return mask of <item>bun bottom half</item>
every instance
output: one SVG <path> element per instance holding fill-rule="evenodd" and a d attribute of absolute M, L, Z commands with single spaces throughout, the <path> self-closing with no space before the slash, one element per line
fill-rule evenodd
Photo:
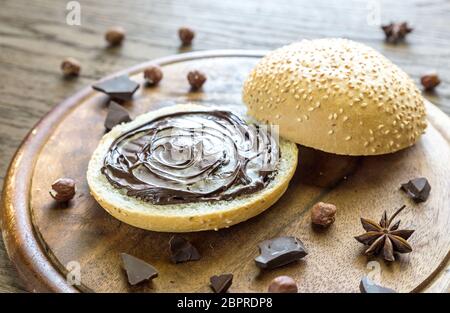
<path fill-rule="evenodd" d="M 189 104 L 172 106 L 138 116 L 135 120 L 129 123 L 116 126 L 103 137 L 93 154 L 88 166 L 87 179 L 91 194 L 100 205 L 110 214 L 119 220 L 130 225 L 143 229 L 162 232 L 189 232 L 221 229 L 231 226 L 249 219 L 263 212 L 275 203 L 285 192 L 297 166 L 298 150 L 295 144 L 280 138 L 279 145 L 281 153 L 276 174 L 266 187 L 254 193 L 241 195 L 231 200 L 223 200 L 177 204 L 153 204 L 127 195 L 125 189 L 119 189 L 112 186 L 105 176 L 101 173 L 104 157 L 113 141 L 123 133 L 135 127 L 160 116 L 182 111 L 187 112 L 206 108 L 202 106 Z"/>

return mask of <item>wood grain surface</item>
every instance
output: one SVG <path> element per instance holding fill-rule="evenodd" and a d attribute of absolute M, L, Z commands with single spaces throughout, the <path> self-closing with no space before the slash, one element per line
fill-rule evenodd
<path fill-rule="evenodd" d="M 31 2 L 23 0 L 2 0 L 0 14 L 0 141 L 0 184 L 3 180 L 7 166 L 19 144 L 27 132 L 47 111 L 78 90 L 99 78 L 135 64 L 157 57 L 193 50 L 228 48 L 259 49 L 272 49 L 299 39 L 339 36 L 361 41 L 379 50 L 410 74 L 417 82 L 421 74 L 437 68 L 443 82 L 435 93 L 424 95 L 445 112 L 450 114 L 450 67 L 448 62 L 450 47 L 449 26 L 450 2 L 442 0 L 434 1 L 380 1 L 381 21 L 406 20 L 414 26 L 415 30 L 408 38 L 407 43 L 394 46 L 385 44 L 378 26 L 371 25 L 366 21 L 370 12 L 366 1 L 296 1 L 294 5 L 289 1 L 182 1 L 80 1 L 82 8 L 82 26 L 69 26 L 65 24 L 66 1 L 46 0 Z M 0 291 L 9 292 L 24 290 L 23 284 L 7 259 L 3 245 L 0 241 Z M 114 49 L 106 48 L 103 38 L 104 29 L 112 25 L 121 25 L 127 29 L 127 38 L 124 46 Z M 69 80 L 62 79 L 58 65 L 65 56 L 71 56 L 80 60 L 83 66 L 81 78 Z M 193 46 L 189 49 L 180 49 L 175 30 L 182 25 L 189 25 L 198 32 Z"/>
<path fill-rule="evenodd" d="M 88 88 L 59 105 L 35 127 L 23 144 L 13 162 L 5 184 L 3 222 L 5 239 L 12 258 L 33 291 L 72 291 L 73 287 L 65 283 L 69 262 L 78 262 L 81 272 L 81 285 L 74 288 L 83 291 L 108 292 L 207 292 L 209 276 L 230 271 L 235 275 L 232 292 L 265 291 L 271 279 L 277 275 L 290 275 L 300 282 L 299 292 L 357 292 L 361 277 L 368 272 L 368 261 L 377 261 L 380 283 L 401 292 L 425 291 L 437 273 L 445 282 L 450 281 L 444 272 L 450 249 L 450 214 L 447 209 L 450 202 L 449 187 L 450 132 L 441 126 L 448 124 L 450 119 L 429 103 L 429 128 L 416 146 L 391 155 L 359 158 L 333 155 L 301 147 L 297 173 L 284 196 L 266 212 L 248 221 L 223 230 L 183 234 L 200 249 L 201 261 L 175 265 L 169 261 L 168 243 L 172 234 L 146 231 L 129 226 L 108 215 L 89 194 L 85 173 L 90 156 L 104 133 L 103 122 L 107 112 L 105 96 Z M 132 100 L 125 105 L 132 117 L 170 104 L 191 102 L 213 105 L 239 112 L 245 112 L 241 99 L 242 82 L 262 54 L 246 50 L 236 51 L 210 51 L 164 58 L 157 62 L 162 66 L 165 77 L 157 88 L 141 88 Z M 363 231 L 359 221 L 360 215 L 378 219 L 384 210 L 391 211 L 405 203 L 409 207 L 400 217 L 404 227 L 417 230 L 410 242 L 414 248 L 414 253 L 402 256 L 396 263 L 388 264 L 377 258 L 368 258 L 362 255 L 363 247 L 352 238 Z M 310 255 L 302 261 L 271 271 L 258 270 L 253 260 L 258 253 L 257 244 L 264 240 L 283 235 L 296 236 L 304 241 Z M 153 283 L 130 287 L 121 268 L 119 254 L 124 252 L 137 256 L 149 262 L 159 270 L 159 276 Z M 333 202 L 339 209 L 336 223 L 326 231 L 318 231 L 310 226 L 309 209 L 317 201 Z M 427 202 L 417 205 L 399 190 L 400 183 L 421 175 L 428 177 L 434 191 Z M 57 177 L 72 176 L 77 182 L 77 196 L 68 204 L 55 203 L 48 193 L 48 187 Z M 193 69 L 199 69 L 208 74 L 208 82 L 200 92 L 190 92 L 185 73 Z M 148 63 L 129 70 L 133 79 L 143 84 L 142 72 Z"/>

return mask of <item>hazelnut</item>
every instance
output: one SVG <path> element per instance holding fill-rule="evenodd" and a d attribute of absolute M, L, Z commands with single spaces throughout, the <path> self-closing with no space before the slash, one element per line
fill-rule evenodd
<path fill-rule="evenodd" d="M 61 202 L 65 202 L 70 200 L 74 197 L 75 193 L 75 182 L 73 179 L 69 178 L 58 178 L 52 185 L 52 191 L 50 191 L 50 194 L 56 201 Z"/>
<path fill-rule="evenodd" d="M 187 76 L 188 81 L 190 85 L 193 90 L 197 90 L 200 89 L 207 79 L 205 74 L 197 70 L 193 71 L 190 71 Z"/>
<path fill-rule="evenodd" d="M 69 58 L 64 59 L 60 66 L 64 76 L 78 76 L 80 72 L 81 68 L 79 61 L 73 58 L 69 57 Z"/>
<path fill-rule="evenodd" d="M 191 45 L 192 41 L 195 36 L 195 32 L 191 29 L 186 27 L 181 27 L 180 29 L 179 27 L 178 34 L 180 39 L 183 46 L 186 46 Z"/>
<path fill-rule="evenodd" d="M 432 90 L 441 83 L 441 82 L 437 74 L 438 73 L 428 73 L 430 74 L 423 75 L 421 78 L 421 84 L 423 85 L 424 89 L 428 91 Z"/>
<path fill-rule="evenodd" d="M 156 65 L 154 65 L 149 67 L 144 70 L 144 77 L 149 85 L 156 85 L 160 82 L 163 77 L 163 73 L 160 67 Z"/>
<path fill-rule="evenodd" d="M 298 291 L 297 285 L 294 279 L 288 276 L 279 276 L 274 279 L 271 282 L 268 288 L 268 292 L 273 293 L 297 293 Z"/>
<path fill-rule="evenodd" d="M 117 46 L 121 44 L 125 37 L 125 31 L 122 27 L 117 26 L 109 28 L 105 34 L 105 40 L 112 46 Z"/>
<path fill-rule="evenodd" d="M 334 223 L 335 219 L 335 215 L 337 210 L 335 205 L 327 203 L 321 202 L 317 202 L 313 207 L 311 211 L 311 220 L 314 225 L 322 226 L 323 227 L 327 227 Z"/>

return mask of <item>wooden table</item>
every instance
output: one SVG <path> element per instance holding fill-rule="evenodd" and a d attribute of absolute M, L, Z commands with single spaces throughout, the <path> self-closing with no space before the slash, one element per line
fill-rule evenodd
<path fill-rule="evenodd" d="M 445 112 L 450 115 L 450 66 L 448 62 L 450 55 L 449 17 L 450 11 L 450 2 L 441 0 L 431 2 L 402 0 L 394 3 L 390 1 L 352 1 L 296 1 L 294 6 L 288 1 L 200 1 L 117 1 L 81 0 L 81 26 L 70 26 L 66 24 L 66 1 L 42 0 L 32 4 L 23 0 L 2 0 L 0 14 L 0 183 L 2 184 L 9 161 L 28 130 L 49 110 L 74 92 L 100 78 L 123 68 L 157 57 L 185 52 L 180 49 L 176 31 L 181 25 L 188 25 L 197 31 L 192 50 L 223 49 L 273 49 L 301 38 L 344 37 L 363 42 L 379 50 L 413 77 L 417 82 L 422 74 L 435 69 L 439 71 L 442 82 L 436 92 L 424 95 Z M 394 46 L 383 43 L 384 35 L 373 21 L 377 11 L 381 13 L 381 22 L 408 20 L 416 29 L 408 38 L 407 43 Z M 24 290 L 23 284 L 10 264 L 2 242 L 0 240 L 0 292 L 18 292 Z M 127 31 L 127 37 L 123 46 L 115 49 L 107 48 L 103 39 L 105 29 L 113 25 L 122 25 Z M 80 78 L 68 80 L 62 78 L 59 68 L 61 60 L 67 56 L 76 57 L 83 65 Z"/>

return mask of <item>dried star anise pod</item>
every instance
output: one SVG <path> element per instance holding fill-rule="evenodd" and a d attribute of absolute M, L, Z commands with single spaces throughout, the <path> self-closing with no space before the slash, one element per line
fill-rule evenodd
<path fill-rule="evenodd" d="M 404 39 L 408 33 L 412 32 L 413 28 L 409 27 L 406 21 L 401 23 L 389 23 L 391 24 L 381 26 L 381 27 L 384 32 L 386 37 L 386 41 L 392 43 L 396 43 Z"/>
<path fill-rule="evenodd" d="M 386 261 L 395 261 L 394 254 L 395 252 L 400 253 L 408 253 L 412 251 L 412 248 L 406 240 L 413 234 L 414 230 L 399 230 L 400 220 L 391 226 L 394 219 L 406 206 L 405 205 L 400 208 L 388 219 L 386 211 L 384 213 L 379 223 L 377 223 L 369 219 L 361 218 L 362 227 L 366 230 L 366 233 L 355 237 L 356 240 L 370 247 L 365 252 L 366 255 L 376 255 L 381 253 Z"/>

